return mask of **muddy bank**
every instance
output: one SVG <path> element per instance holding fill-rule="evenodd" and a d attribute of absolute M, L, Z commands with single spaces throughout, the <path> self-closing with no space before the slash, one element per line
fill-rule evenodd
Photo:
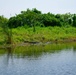
<path fill-rule="evenodd" d="M 61 40 L 63 39 L 59 40 L 49 41 L 44 42 L 32 41 L 25 41 L 18 43 L 6 44 L 2 44 L 1 43 L 0 48 L 12 47 L 19 46 L 24 46 L 37 45 L 45 45 L 57 43 L 71 43 L 76 42 L 76 38 L 71 38 L 73 39 L 65 39 Z"/>
<path fill-rule="evenodd" d="M 45 45 L 57 43 L 71 43 L 76 42 L 76 38 L 72 39 L 68 39 L 60 40 L 49 41 L 43 42 L 31 41 L 32 42 L 28 41 L 25 41 L 18 44 L 17 45 L 17 46 L 21 46 L 34 45 Z"/>

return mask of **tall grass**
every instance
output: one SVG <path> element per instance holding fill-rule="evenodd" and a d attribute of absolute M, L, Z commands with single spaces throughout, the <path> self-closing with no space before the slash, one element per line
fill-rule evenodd
<path fill-rule="evenodd" d="M 7 39 L 8 43 L 12 43 L 12 38 L 13 36 L 13 41 L 16 45 L 16 43 L 20 43 L 26 41 L 30 41 L 31 42 L 32 41 L 41 42 L 56 41 L 60 41 L 71 40 L 75 39 L 76 41 L 76 28 L 74 27 L 69 26 L 67 27 L 35 27 L 36 31 L 34 32 L 33 33 L 33 28 L 31 27 L 32 28 L 27 28 L 23 27 L 13 28 L 12 31 L 8 29 L 8 32 L 7 29 L 5 34 L 4 35 L 1 27 L 0 29 L 0 43 L 4 43 L 4 40 Z"/>
<path fill-rule="evenodd" d="M 19 27 L 14 29 L 13 30 L 13 38 L 15 43 L 19 42 L 30 41 L 36 41 L 41 42 L 54 41 L 61 41 L 67 39 L 75 39 L 76 37 L 76 28 L 72 27 L 36 27 L 36 31 L 34 32 L 33 33 L 33 28 L 27 28 L 27 29 L 23 27 Z"/>

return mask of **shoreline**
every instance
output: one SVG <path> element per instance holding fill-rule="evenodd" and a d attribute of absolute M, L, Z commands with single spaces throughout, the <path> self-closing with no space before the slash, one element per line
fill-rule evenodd
<path fill-rule="evenodd" d="M 56 41 L 58 40 L 44 42 L 38 42 L 34 41 L 30 42 L 31 41 L 22 42 L 14 44 L 15 43 L 11 44 L 0 44 L 0 48 L 8 48 L 12 47 L 25 46 L 38 45 L 46 45 L 53 44 L 57 44 L 70 43 L 76 43 L 76 38 L 72 39 L 68 39 L 62 40 Z"/>

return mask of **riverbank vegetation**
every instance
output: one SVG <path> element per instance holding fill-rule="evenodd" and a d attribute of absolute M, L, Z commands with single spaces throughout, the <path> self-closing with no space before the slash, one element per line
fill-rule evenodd
<path fill-rule="evenodd" d="M 0 36 L 1 34 L 0 39 L 0 44 L 4 44 L 5 43 L 10 44 L 14 43 L 13 44 L 23 43 L 30 42 L 54 42 L 67 41 L 65 42 L 72 41 L 76 41 L 76 14 L 67 13 L 65 14 L 53 14 L 49 12 L 47 13 L 43 13 L 35 8 L 31 10 L 29 9 L 28 9 L 25 11 L 21 11 L 21 13 L 19 14 L 14 15 L 16 16 L 11 17 L 8 19 L 3 16 L 0 16 Z"/>

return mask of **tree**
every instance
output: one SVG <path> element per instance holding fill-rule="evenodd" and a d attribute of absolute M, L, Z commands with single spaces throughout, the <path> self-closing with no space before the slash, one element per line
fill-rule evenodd
<path fill-rule="evenodd" d="M 45 27 L 50 26 L 61 26 L 59 19 L 57 19 L 53 14 L 47 13 L 49 14 L 43 14 L 43 22 L 44 26 L 47 26 Z"/>
<path fill-rule="evenodd" d="M 76 14 L 74 14 L 73 19 L 73 26 L 76 27 Z"/>
<path fill-rule="evenodd" d="M 3 17 L 5 16 L 0 16 L 0 27 L 1 27 L 3 32 L 5 36 L 6 43 L 11 44 L 12 42 L 12 33 L 11 29 L 8 28 L 8 19 L 6 18 Z"/>

